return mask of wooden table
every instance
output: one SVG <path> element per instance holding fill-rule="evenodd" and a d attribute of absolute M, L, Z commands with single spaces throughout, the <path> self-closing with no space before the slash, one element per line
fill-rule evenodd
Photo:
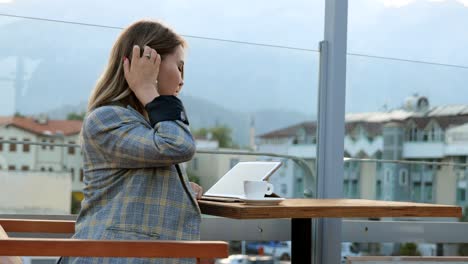
<path fill-rule="evenodd" d="M 199 204 L 203 214 L 239 219 L 260 219 L 283 218 L 291 218 L 291 240 L 292 246 L 291 250 L 293 263 L 299 263 L 300 260 L 311 260 L 312 239 L 311 218 L 366 218 L 389 217 L 462 217 L 462 211 L 460 207 L 455 206 L 430 204 L 356 199 L 287 199 L 278 205 L 262 206 L 245 205 L 245 203 L 231 203 L 200 200 Z"/>

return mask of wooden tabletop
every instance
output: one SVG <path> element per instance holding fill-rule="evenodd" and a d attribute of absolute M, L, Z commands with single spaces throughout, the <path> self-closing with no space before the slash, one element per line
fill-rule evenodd
<path fill-rule="evenodd" d="M 365 217 L 363 218 L 378 217 L 462 217 L 462 211 L 460 207 L 447 205 L 387 201 L 356 199 L 286 199 L 278 205 L 260 206 L 247 205 L 244 203 L 230 203 L 200 200 L 198 201 L 203 214 L 239 219 L 256 219 L 279 218 L 320 218 L 325 217 L 336 218 Z"/>

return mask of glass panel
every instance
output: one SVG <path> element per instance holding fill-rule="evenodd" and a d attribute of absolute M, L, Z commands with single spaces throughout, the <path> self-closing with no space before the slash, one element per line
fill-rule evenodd
<path fill-rule="evenodd" d="M 2 14 L 50 19 L 121 28 L 141 18 L 151 18 L 158 19 L 169 24 L 182 34 L 189 36 L 198 36 L 211 38 L 289 46 L 307 49 L 316 49 L 318 41 L 323 40 L 324 1 L 310 1 L 292 0 L 287 2 L 262 0 L 253 2 L 247 0 L 229 1 L 220 2 L 211 0 L 183 1 L 163 0 L 156 1 L 144 0 L 137 5 L 129 1 L 118 2 L 107 0 L 97 2 L 90 0 L 70 0 L 65 3 L 48 0 L 44 0 L 40 2 L 30 1 L 1 0 L 0 5 Z M 104 51 L 106 58 L 108 53 Z M 6 22 L 13 20 L 9 18 Z"/>
<path fill-rule="evenodd" d="M 206 190 L 231 167 L 240 161 L 255 160 L 280 160 L 284 165 L 270 178 L 279 195 L 285 197 L 310 197 L 315 193 L 316 126 L 312 123 L 317 115 L 318 42 L 323 38 L 323 1 L 288 1 L 232 2 L 196 1 L 192 2 L 168 1 L 145 1 L 138 4 L 82 1 L 68 1 L 67 5 L 46 0 L 39 5 L 33 2 L 0 1 L 0 34 L 4 37 L 0 45 L 0 86 L 3 94 L 0 98 L 0 139 L 6 142 L 0 142 L 0 174 L 7 177 L 28 176 L 27 180 L 18 184 L 43 187 L 13 196 L 0 196 L 0 213 L 48 215 L 78 213 L 83 196 L 82 192 L 86 178 L 82 168 L 82 151 L 78 146 L 79 134 L 89 95 L 107 62 L 112 45 L 122 28 L 142 17 L 156 17 L 168 23 L 184 36 L 189 44 L 185 67 L 185 83 L 181 98 L 188 112 L 192 131 L 197 138 L 197 149 L 248 152 L 261 152 L 294 156 L 294 160 L 285 157 L 210 154 L 198 154 L 187 166 L 189 179 L 202 185 Z M 279 242 L 284 253 L 278 256 L 280 246 L 272 243 L 273 253 L 265 246 L 265 254 L 273 255 L 277 260 L 290 258 L 290 242 Z M 36 130 L 24 128 L 28 124 L 33 124 Z M 12 137 L 19 142 L 7 143 Z M 28 139 L 27 144 L 21 143 L 24 138 Z M 281 133 L 285 129 L 291 133 Z"/>
<path fill-rule="evenodd" d="M 468 155 L 468 118 L 467 89 L 468 77 L 467 52 L 461 52 L 468 42 L 463 25 L 468 23 L 468 6 L 462 1 L 388 1 L 358 0 L 349 2 L 347 75 L 345 156 L 351 158 L 348 162 L 357 162 L 361 164 L 361 170 L 359 174 L 360 198 L 386 200 L 459 205 L 465 208 L 467 186 L 465 181 L 466 159 Z M 462 255 L 458 244 L 425 244 L 420 241 L 407 241 L 419 243 L 359 243 L 360 255 Z M 421 221 L 456 221 L 455 219 L 413 218 L 396 218 L 396 220 Z M 366 137 L 353 134 L 358 128 L 362 129 Z M 354 254 L 342 252 L 350 256 Z"/>

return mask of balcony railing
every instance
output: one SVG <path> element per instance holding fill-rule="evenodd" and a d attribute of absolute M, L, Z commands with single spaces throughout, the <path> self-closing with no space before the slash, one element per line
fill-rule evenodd
<path fill-rule="evenodd" d="M 384 243 L 389 242 L 398 243 L 407 242 L 430 243 L 468 243 L 468 225 L 464 222 L 456 222 L 452 219 L 425 219 L 409 218 L 396 221 L 391 219 L 379 219 L 379 221 L 364 219 L 343 220 L 342 242 L 373 243 Z M 274 240 L 287 241 L 291 239 L 291 222 L 286 219 L 268 220 L 237 220 L 208 216 L 204 215 L 201 228 L 201 240 L 249 241 L 270 241 Z M 438 171 L 453 171 L 457 182 L 462 180 L 459 172 L 468 170 L 468 164 L 463 164 L 452 162 L 437 162 L 421 161 L 344 158 L 345 163 L 357 163 L 353 171 L 360 185 L 365 177 L 373 176 L 376 181 L 373 185 L 377 188 L 376 182 L 380 179 L 384 185 L 384 176 L 381 172 L 384 164 L 400 165 L 417 168 L 423 168 Z M 316 185 L 315 174 L 308 161 L 300 157 L 270 153 L 235 151 L 199 150 L 196 155 L 242 155 L 292 160 L 303 172 L 304 178 L 308 178 L 308 183 L 313 183 L 304 188 L 304 192 L 296 195 L 303 197 L 314 197 Z M 0 214 L 0 218 L 49 219 L 74 220 L 77 215 L 36 215 Z M 65 147 L 80 148 L 75 144 L 65 144 L 0 140 L 0 143 L 8 143 Z M 359 187 L 354 194 L 344 194 L 354 198 L 377 199 L 386 197 L 378 197 L 377 190 L 370 197 L 368 192 Z M 37 234 L 38 237 L 64 237 L 68 235 L 59 236 L 52 234 Z M 460 201 L 455 199 L 454 203 L 464 206 L 468 201 Z M 393 175 L 394 180 L 399 183 L 401 175 Z M 11 237 L 21 237 L 21 234 L 12 233 Z M 410 183 L 411 168 L 408 175 L 407 183 Z M 433 202 L 438 202 L 438 198 L 435 194 Z M 432 191 L 437 187 L 433 186 Z"/>

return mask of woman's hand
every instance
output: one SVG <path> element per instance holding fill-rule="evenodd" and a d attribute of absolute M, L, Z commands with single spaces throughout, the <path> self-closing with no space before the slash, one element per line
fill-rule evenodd
<path fill-rule="evenodd" d="M 159 96 L 157 89 L 157 81 L 161 59 L 160 55 L 153 49 L 147 46 L 144 47 L 143 56 L 140 57 L 140 47 L 136 45 L 133 47 L 131 64 L 127 57 L 124 58 L 124 75 L 130 88 L 134 93 L 143 106 L 152 101 L 155 97 Z"/>
<path fill-rule="evenodd" d="M 196 195 L 196 199 L 201 199 L 203 192 L 203 188 L 197 184 L 193 182 L 190 182 L 190 184 L 192 188 Z"/>

